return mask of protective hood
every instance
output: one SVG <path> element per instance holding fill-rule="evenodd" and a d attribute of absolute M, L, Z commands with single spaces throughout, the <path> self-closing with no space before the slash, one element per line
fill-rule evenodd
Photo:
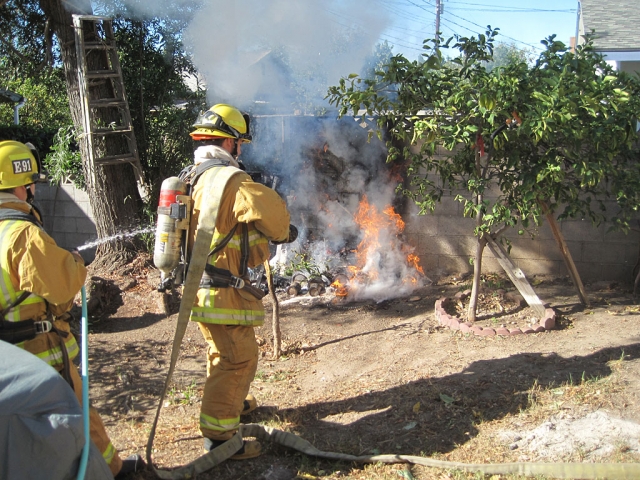
<path fill-rule="evenodd" d="M 234 159 L 232 155 L 222 148 L 214 145 L 207 145 L 205 146 L 201 146 L 196 149 L 194 153 L 194 164 L 197 165 L 205 161 L 216 159 L 226 166 L 232 166 L 240 169 L 239 163 Z"/>

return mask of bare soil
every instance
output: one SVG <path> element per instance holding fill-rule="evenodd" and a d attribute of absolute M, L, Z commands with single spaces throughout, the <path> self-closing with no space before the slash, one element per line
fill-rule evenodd
<path fill-rule="evenodd" d="M 586 285 L 591 307 L 582 306 L 571 283 L 566 279 L 530 278 L 538 295 L 560 314 L 556 331 L 510 337 L 477 337 L 438 326 L 434 314 L 434 301 L 470 287 L 468 281 L 456 276 L 438 279 L 432 286 L 414 292 L 408 297 L 382 302 L 353 303 L 333 297 L 330 291 L 319 297 L 294 297 L 278 293 L 284 355 L 272 360 L 271 306 L 266 296 L 267 322 L 257 330 L 262 356 L 252 389 L 260 408 L 243 419 L 247 423 L 259 423 L 296 433 L 322 450 L 358 455 L 396 453 L 472 463 L 493 463 L 517 461 L 639 461 L 640 309 L 631 293 L 632 285 L 600 284 Z M 162 296 L 154 290 L 158 277 L 147 257 L 141 256 L 120 272 L 93 271 L 90 286 L 90 376 L 92 401 L 101 413 L 111 437 L 123 457 L 136 452 L 144 456 L 147 439 L 168 368 L 177 315 L 165 316 Z M 158 467 L 169 468 L 189 462 L 202 454 L 202 440 L 197 425 L 205 368 L 205 343 L 195 324 L 189 324 L 169 395 L 165 400 L 152 455 Z M 363 478 L 472 478 L 466 474 L 417 466 L 393 465 L 365 465 L 321 460 L 275 445 L 263 445 L 265 453 L 257 459 L 225 462 L 197 478 L 226 479 Z M 478 322 L 521 325 L 532 320 L 527 308 L 510 303 L 502 297 L 513 288 L 508 281 L 495 277 L 485 280 Z M 599 435 L 590 443 L 586 441 L 597 423 Z M 131 478 L 154 479 L 148 471 Z M 565 436 L 550 437 L 561 430 Z"/>

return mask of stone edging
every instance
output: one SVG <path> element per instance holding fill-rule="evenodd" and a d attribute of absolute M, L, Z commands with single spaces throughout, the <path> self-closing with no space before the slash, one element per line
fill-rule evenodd
<path fill-rule="evenodd" d="M 553 329 L 556 323 L 556 312 L 550 307 L 545 308 L 545 315 L 535 327 L 526 327 L 522 329 L 518 328 L 508 329 L 504 327 L 494 328 L 484 327 L 467 322 L 460 318 L 449 315 L 446 311 L 445 307 L 452 302 L 452 298 L 444 297 L 439 299 L 435 303 L 435 315 L 437 320 L 440 325 L 448 327 L 454 330 L 459 330 L 463 333 L 471 333 L 478 336 L 493 336 L 497 335 L 506 336 L 511 336 L 534 333 L 538 333 Z"/>

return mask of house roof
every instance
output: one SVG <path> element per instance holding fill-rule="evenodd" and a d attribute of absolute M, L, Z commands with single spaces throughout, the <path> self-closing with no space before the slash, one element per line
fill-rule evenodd
<path fill-rule="evenodd" d="M 24 100 L 23 96 L 16 93 L 10 91 L 0 87 L 0 103 L 19 103 Z"/>
<path fill-rule="evenodd" d="M 580 28 L 580 35 L 595 30 L 595 36 L 594 45 L 598 51 L 640 51 L 640 2 L 636 0 L 616 0 L 612 1 L 594 0 L 580 0 L 581 7 L 580 12 L 581 17 Z M 584 40 L 580 38 L 580 44 Z"/>

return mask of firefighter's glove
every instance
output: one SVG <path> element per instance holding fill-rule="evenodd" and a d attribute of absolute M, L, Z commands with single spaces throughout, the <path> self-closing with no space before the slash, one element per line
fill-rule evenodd
<path fill-rule="evenodd" d="M 85 251 L 85 255 L 84 255 L 76 248 L 72 248 L 70 252 L 76 260 L 77 262 L 83 264 L 81 265 L 88 266 L 93 260 L 93 258 L 91 258 L 89 252 Z"/>
<path fill-rule="evenodd" d="M 278 245 L 278 244 L 291 243 L 295 241 L 297 239 L 298 235 L 298 231 L 296 227 L 290 223 L 289 227 L 289 231 L 288 238 L 284 240 L 280 241 L 272 241 L 273 244 Z"/>
<path fill-rule="evenodd" d="M 74 248 L 70 250 L 70 252 L 74 258 L 76 262 L 81 263 L 84 267 L 85 263 L 84 259 L 77 248 Z"/>

